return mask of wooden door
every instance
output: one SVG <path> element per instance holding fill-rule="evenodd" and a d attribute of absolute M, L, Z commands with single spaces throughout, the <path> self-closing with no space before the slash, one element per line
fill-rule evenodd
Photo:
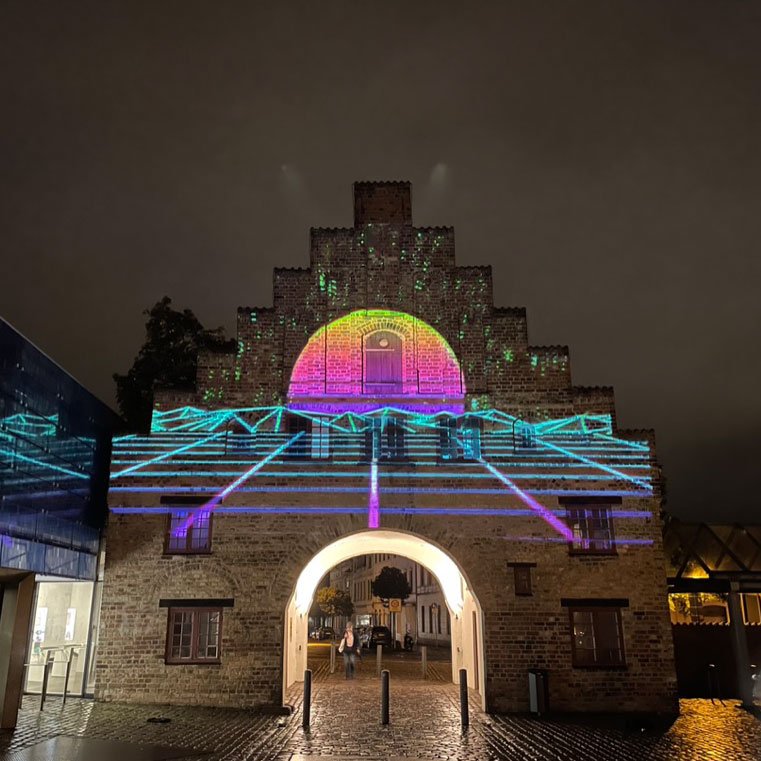
<path fill-rule="evenodd" d="M 389 331 L 378 331 L 365 337 L 364 356 L 364 393 L 374 395 L 394 395 L 402 393 L 402 338 Z"/>

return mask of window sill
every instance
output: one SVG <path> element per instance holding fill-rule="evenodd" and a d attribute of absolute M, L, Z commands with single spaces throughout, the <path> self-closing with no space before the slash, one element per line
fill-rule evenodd
<path fill-rule="evenodd" d="M 193 660 L 171 661 L 165 660 L 165 666 L 195 666 L 199 665 L 204 666 L 221 666 L 221 660 Z"/>
<path fill-rule="evenodd" d="M 608 550 L 597 550 L 569 549 L 569 556 L 576 557 L 593 557 L 597 558 L 614 557 L 618 557 L 618 553 L 616 549 Z"/>
<path fill-rule="evenodd" d="M 210 556 L 213 554 L 211 550 L 203 550 L 201 551 L 164 551 L 162 555 L 164 557 L 183 557 L 188 556 L 192 557 L 201 556 Z"/>
<path fill-rule="evenodd" d="M 624 663 L 625 664 L 596 665 L 576 664 L 572 664 L 572 668 L 576 669 L 588 671 L 628 671 L 628 665 Z"/>

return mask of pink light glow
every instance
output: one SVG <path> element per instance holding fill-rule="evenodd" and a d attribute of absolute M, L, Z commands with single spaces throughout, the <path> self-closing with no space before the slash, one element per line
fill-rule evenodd
<path fill-rule="evenodd" d="M 418 403 L 410 402 L 408 398 L 402 401 L 397 399 L 380 401 L 371 399 L 356 401 L 350 398 L 341 403 L 336 400 L 324 401 L 317 399 L 313 400 L 289 401 L 289 409 L 301 411 L 337 415 L 346 412 L 348 408 L 354 414 L 366 414 L 390 407 L 403 411 L 426 415 L 434 415 L 444 411 L 457 415 L 463 414 L 465 410 L 465 403 L 454 403 L 450 401 L 422 400 Z"/>
<path fill-rule="evenodd" d="M 359 310 L 344 316 L 320 328 L 311 336 L 294 365 L 289 388 L 289 406 L 311 409 L 325 409 L 319 405 L 332 404 L 353 410 L 358 403 L 365 410 L 381 406 L 368 401 L 373 398 L 395 401 L 386 404 L 398 407 L 413 405 L 416 411 L 458 408 L 451 411 L 462 411 L 461 403 L 466 391 L 460 367 L 454 352 L 443 336 L 428 324 L 406 313 L 384 310 Z M 369 377 L 370 356 L 378 357 L 370 341 L 380 333 L 389 336 L 380 342 L 379 346 L 397 345 L 386 355 L 388 362 L 382 379 Z"/>
<path fill-rule="evenodd" d="M 370 489 L 368 505 L 368 528 L 379 528 L 380 524 L 379 492 L 378 485 L 378 468 L 377 461 L 373 460 L 371 464 L 370 477 Z"/>

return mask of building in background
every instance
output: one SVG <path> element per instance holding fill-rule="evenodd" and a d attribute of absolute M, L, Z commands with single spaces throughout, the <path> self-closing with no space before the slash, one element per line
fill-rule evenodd
<path fill-rule="evenodd" d="M 449 646 L 451 641 L 451 621 L 442 590 L 435 576 L 427 569 L 409 558 L 387 554 L 373 554 L 356 557 L 331 572 L 331 585 L 348 590 L 354 604 L 354 624 L 361 626 L 389 626 L 398 647 L 402 646 L 405 634 L 409 633 L 417 644 Z M 411 588 L 410 596 L 404 600 L 399 614 L 392 614 L 377 596 L 372 595 L 372 583 L 386 566 L 397 568 L 404 574 Z"/>
<path fill-rule="evenodd" d="M 664 532 L 670 611 L 675 647 L 677 676 L 680 696 L 740 698 L 748 706 L 752 705 L 753 673 L 761 681 L 761 525 L 711 525 L 704 523 L 687 523 L 672 518 L 667 522 Z"/>
<path fill-rule="evenodd" d="M 22 688 L 39 692 L 47 662 L 51 661 L 48 687 L 52 693 L 62 693 L 67 666 L 71 661 L 68 690 L 75 695 L 93 691 L 93 660 L 100 589 L 98 578 L 101 534 L 105 524 L 111 437 L 117 422 L 116 415 L 6 322 L 0 319 L 0 583 L 2 587 L 0 633 L 11 646 L 0 650 L 0 673 L 4 675 L 2 727 L 13 726 Z M 25 654 L 30 665 L 24 670 Z"/>

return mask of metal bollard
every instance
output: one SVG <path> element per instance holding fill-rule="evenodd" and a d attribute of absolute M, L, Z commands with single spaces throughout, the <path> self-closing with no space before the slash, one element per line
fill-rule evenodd
<path fill-rule="evenodd" d="M 40 703 L 40 711 L 42 711 L 45 702 L 47 691 L 49 678 L 53 665 L 52 652 L 50 652 L 44 666 Z"/>
<path fill-rule="evenodd" d="M 376 667 L 377 675 L 381 675 L 382 667 L 382 645 L 376 645 Z"/>
<path fill-rule="evenodd" d="M 459 674 L 460 698 L 460 702 L 461 724 L 463 729 L 467 728 L 469 724 L 468 688 L 467 671 L 466 669 L 460 669 Z"/>
<path fill-rule="evenodd" d="M 381 725 L 389 725 L 389 690 L 390 672 L 387 670 L 383 670 L 381 674 Z"/>
<path fill-rule="evenodd" d="M 709 697 L 712 703 L 715 703 L 715 698 L 718 699 L 721 704 L 724 705 L 722 697 L 719 670 L 717 665 L 712 663 L 708 665 L 708 687 Z"/>
<path fill-rule="evenodd" d="M 422 675 L 423 679 L 427 679 L 427 646 L 423 645 L 421 648 L 421 661 Z"/>
<path fill-rule="evenodd" d="M 333 674 L 336 668 L 336 649 L 335 644 L 331 642 L 330 651 L 330 673 Z"/>
<path fill-rule="evenodd" d="M 303 708 L 303 718 L 302 725 L 305 730 L 309 729 L 311 714 L 311 702 L 312 672 L 309 668 L 304 671 L 304 685 Z"/>

